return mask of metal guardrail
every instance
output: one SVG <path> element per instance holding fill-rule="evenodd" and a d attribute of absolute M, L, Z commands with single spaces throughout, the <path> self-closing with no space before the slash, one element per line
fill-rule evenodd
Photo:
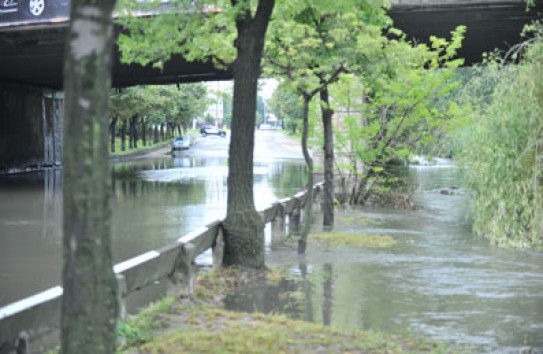
<path fill-rule="evenodd" d="M 192 293 L 194 281 L 194 261 L 198 255 L 211 248 L 213 252 L 213 266 L 219 266 L 222 259 L 222 220 L 218 220 L 206 226 L 201 227 L 178 239 L 175 243 L 144 253 L 114 265 L 113 270 L 117 277 L 121 318 L 126 315 L 125 300 L 129 294 L 153 284 L 158 280 L 167 279 L 170 284 L 169 289 L 176 295 L 187 295 Z M 30 353 L 29 346 L 38 339 L 59 329 L 61 301 L 63 290 L 61 286 L 56 286 L 0 308 L 0 353 Z M 272 241 L 286 237 L 286 218 L 289 218 L 289 230 L 291 231 L 299 226 L 301 211 L 307 201 L 307 190 L 303 190 L 292 197 L 279 200 L 263 210 L 259 211 L 265 223 L 272 223 Z M 323 184 L 322 182 L 314 185 L 314 197 L 318 196 Z"/>

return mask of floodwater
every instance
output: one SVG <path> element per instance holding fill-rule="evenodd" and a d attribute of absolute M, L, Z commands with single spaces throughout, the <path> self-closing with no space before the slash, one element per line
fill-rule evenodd
<path fill-rule="evenodd" d="M 223 158 L 202 158 L 180 155 L 174 158 L 170 157 L 141 160 L 112 165 L 112 237 L 114 261 L 118 262 L 174 242 L 182 236 L 199 227 L 224 217 L 226 209 L 227 160 Z M 49 170 L 44 172 L 7 176 L 0 176 L 0 307 L 61 283 L 62 211 L 62 183 L 60 170 Z M 257 208 L 264 208 L 274 201 L 294 194 L 303 184 L 305 168 L 301 160 L 271 160 L 254 163 L 254 186 Z"/>
<path fill-rule="evenodd" d="M 345 329 L 371 329 L 407 333 L 470 346 L 477 352 L 498 353 L 518 353 L 522 347 L 533 347 L 543 354 L 543 253 L 536 251 L 507 250 L 491 247 L 485 240 L 473 238 L 470 229 L 469 196 L 455 189 L 453 196 L 440 193 L 442 188 L 462 185 L 456 167 L 447 165 L 409 168 L 410 179 L 417 188 L 415 198 L 418 208 L 412 211 L 387 208 L 337 210 L 336 230 L 391 235 L 399 243 L 387 248 L 349 249 L 328 249 L 309 245 L 306 259 L 300 260 L 296 255 L 296 246 L 288 244 L 267 249 L 267 264 L 285 266 L 293 277 L 286 285 L 290 296 L 280 295 L 283 290 L 258 287 L 243 290 L 226 300 L 230 308 L 249 311 L 282 312 L 291 316 Z M 226 159 L 183 156 L 119 163 L 113 166 L 112 226 L 115 262 L 167 244 L 194 229 L 224 216 L 226 201 Z M 61 259 L 61 173 L 57 169 L 40 173 L 0 177 L 0 306 L 60 283 Z M 300 160 L 263 160 L 255 164 L 255 192 L 257 207 L 264 207 L 273 200 L 294 194 L 304 183 L 304 167 Z M 200 262 L 209 263 L 209 257 L 203 256 Z"/>
<path fill-rule="evenodd" d="M 243 289 L 227 298 L 226 303 L 228 309 L 284 313 L 290 316 L 344 329 L 370 329 L 406 333 L 469 347 L 475 352 L 498 353 L 519 353 L 522 348 L 533 347 L 543 354 L 543 252 L 491 248 L 485 240 L 473 238 L 470 227 L 468 196 L 457 189 L 453 195 L 441 194 L 442 188 L 457 187 L 461 182 L 457 169 L 449 164 L 432 167 L 410 167 L 410 177 L 418 187 L 415 197 L 418 210 L 407 210 L 368 208 L 336 211 L 336 230 L 393 236 L 399 242 L 392 247 L 360 249 L 309 247 L 306 259 L 301 261 L 296 255 L 296 245 L 288 245 L 271 253 L 268 258 L 268 263 L 287 267 L 291 274 L 291 280 L 282 284 L 280 288 L 259 285 Z"/>

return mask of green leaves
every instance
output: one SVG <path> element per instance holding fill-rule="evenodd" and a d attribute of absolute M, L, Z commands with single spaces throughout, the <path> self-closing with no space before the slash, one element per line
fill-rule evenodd
<path fill-rule="evenodd" d="M 391 30 L 399 39 L 388 39 L 379 33 L 375 33 L 375 28 L 366 27 L 367 33 L 358 33 L 357 46 L 364 55 L 349 75 L 342 75 L 340 81 L 333 86 L 334 108 L 344 112 L 339 118 L 339 127 L 336 131 L 337 149 L 343 157 L 348 157 L 351 164 L 349 171 L 360 181 L 358 195 L 368 195 L 366 191 L 380 185 L 379 181 L 386 183 L 387 166 L 393 161 L 406 160 L 413 150 L 433 142 L 438 134 L 445 129 L 447 122 L 458 107 L 450 107 L 442 101 L 457 85 L 453 70 L 460 62 L 452 62 L 462 37 L 463 29 L 454 30 L 450 41 L 434 37 L 432 46 L 420 45 L 414 46 L 405 39 L 398 30 Z"/>
<path fill-rule="evenodd" d="M 234 45 L 236 34 L 233 20 L 236 16 L 236 9 L 232 9 L 228 1 L 201 1 L 175 0 L 170 3 L 170 10 L 156 11 L 159 1 L 155 0 L 146 5 L 137 4 L 132 0 L 120 1 L 117 11 L 119 15 L 116 21 L 125 29 L 119 36 L 118 44 L 121 52 L 121 60 L 125 63 L 135 63 L 161 68 L 174 55 L 179 54 L 189 61 L 201 61 L 212 60 L 219 67 L 224 67 L 233 61 L 236 53 Z"/>
<path fill-rule="evenodd" d="M 113 91 L 110 97 L 111 102 L 110 107 L 111 114 L 116 116 L 121 120 L 125 120 L 137 115 L 152 122 L 159 123 L 166 121 L 179 124 L 186 125 L 205 111 L 207 104 L 206 97 L 207 91 L 204 85 L 200 84 L 186 84 L 178 87 L 172 86 L 156 86 L 134 87 L 126 88 L 119 91 Z"/>
<path fill-rule="evenodd" d="M 312 95 L 331 83 L 337 81 L 340 72 L 353 70 L 360 62 L 372 56 L 371 52 L 383 44 L 378 42 L 383 39 L 381 32 L 385 25 L 390 22 L 379 2 L 370 0 L 340 0 L 332 2 L 325 0 L 294 0 L 278 4 L 268 35 L 265 53 L 265 73 L 270 76 L 287 78 L 296 90 Z"/>
<path fill-rule="evenodd" d="M 468 186 L 474 193 L 473 211 L 474 215 L 474 229 L 477 234 L 487 237 L 495 244 L 503 246 L 526 247 L 543 247 L 543 226 L 541 222 L 543 215 L 542 185 L 543 123 L 543 42 L 541 36 L 537 36 L 518 65 L 503 66 L 500 62 L 489 62 L 487 66 L 475 69 L 477 73 L 469 82 L 458 102 L 468 107 L 465 115 L 455 132 L 459 143 L 462 148 L 460 156 L 466 167 Z"/>

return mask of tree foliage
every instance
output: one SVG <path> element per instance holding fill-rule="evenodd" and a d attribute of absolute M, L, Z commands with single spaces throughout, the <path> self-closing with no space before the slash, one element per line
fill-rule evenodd
<path fill-rule="evenodd" d="M 283 122 L 287 124 L 286 128 L 290 128 L 294 133 L 302 117 L 302 107 L 299 95 L 295 92 L 282 81 L 276 88 L 271 97 L 269 104 L 271 111 Z"/>
<path fill-rule="evenodd" d="M 112 91 L 110 96 L 111 104 L 111 115 L 118 116 L 120 120 L 128 119 L 135 115 L 143 117 L 151 123 L 171 122 L 173 124 L 179 124 L 183 126 L 187 126 L 196 118 L 202 116 L 207 106 L 208 102 L 206 98 L 207 90 L 203 84 L 184 84 L 184 85 L 128 87 L 124 89 Z"/>
<path fill-rule="evenodd" d="M 478 74 L 467 84 L 460 102 L 464 109 L 462 117 L 457 126 L 456 135 L 461 150 L 459 156 L 464 163 L 468 188 L 474 192 L 473 207 L 475 232 L 490 239 L 492 243 L 502 246 L 527 247 L 541 247 L 543 243 L 543 202 L 542 198 L 543 124 L 543 34 L 541 26 L 536 26 L 534 37 L 523 45 L 526 50 L 518 64 L 506 64 L 500 59 L 493 59 L 483 67 L 478 69 Z"/>
<path fill-rule="evenodd" d="M 307 150 L 309 103 L 317 93 L 320 99 L 324 131 L 324 163 L 325 177 L 323 205 L 323 227 L 330 230 L 333 226 L 334 202 L 333 170 L 334 158 L 332 119 L 333 112 L 330 106 L 328 87 L 339 79 L 340 74 L 355 69 L 364 58 L 359 50 L 358 42 L 360 37 L 368 33 L 376 34 L 390 22 L 379 1 L 353 0 L 340 0 L 333 3 L 321 0 L 311 1 L 291 1 L 281 4 L 270 33 L 266 49 L 267 70 L 270 74 L 283 77 L 300 96 L 303 102 L 303 115 L 302 148 L 308 168 L 308 198 L 311 199 L 311 189 L 313 178 L 313 161 Z M 306 212 L 306 219 L 299 246 L 299 251 L 304 249 L 305 239 L 310 221 L 310 213 Z"/>
<path fill-rule="evenodd" d="M 235 60 L 236 54 L 234 43 L 236 32 L 234 20 L 247 6 L 251 6 L 250 1 L 239 1 L 234 5 L 229 1 L 214 0 L 204 1 L 173 0 L 168 3 L 169 9 L 166 11 L 160 10 L 160 0 L 151 0 L 145 3 L 132 0 L 120 0 L 118 8 L 120 15 L 118 21 L 126 31 L 120 34 L 118 41 L 122 56 L 122 61 L 128 63 L 136 63 L 160 68 L 175 55 L 180 55 L 187 61 L 200 61 L 211 60 L 218 66 L 224 68 Z"/>
<path fill-rule="evenodd" d="M 340 170 L 347 171 L 354 177 L 354 184 L 349 202 L 355 204 L 364 203 L 369 195 L 373 185 L 386 171 L 387 164 L 394 160 L 405 160 L 417 145 L 428 143 L 434 138 L 434 132 L 442 127 L 454 114 L 454 105 L 436 105 L 438 98 L 446 94 L 456 87 L 453 69 L 461 64 L 463 60 L 454 58 L 463 38 L 464 28 L 460 27 L 452 33 L 451 41 L 432 36 L 430 46 L 422 44 L 414 46 L 401 36 L 392 40 L 384 38 L 368 38 L 375 50 L 367 55 L 381 59 L 368 62 L 358 76 L 345 74 L 339 84 L 334 86 L 333 92 L 335 105 L 343 110 L 341 115 L 343 127 L 336 136 L 339 148 L 345 157 L 340 163 Z"/>

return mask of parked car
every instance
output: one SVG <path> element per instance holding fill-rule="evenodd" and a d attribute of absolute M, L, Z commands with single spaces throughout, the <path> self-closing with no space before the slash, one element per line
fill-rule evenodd
<path fill-rule="evenodd" d="M 26 18 L 40 18 L 45 16 L 50 17 L 54 17 L 58 10 L 63 8 L 65 16 L 68 12 L 69 0 L 0 0 L 0 14 L 15 13 L 21 13 Z"/>
<path fill-rule="evenodd" d="M 178 136 L 173 140 L 172 145 L 172 151 L 182 150 L 186 150 L 190 148 L 190 138 L 187 136 Z"/>
<path fill-rule="evenodd" d="M 224 137 L 226 136 L 226 132 L 223 130 L 213 126 L 209 125 L 205 125 L 201 127 L 200 132 L 203 137 L 207 136 L 208 135 L 218 135 L 222 137 Z"/>

